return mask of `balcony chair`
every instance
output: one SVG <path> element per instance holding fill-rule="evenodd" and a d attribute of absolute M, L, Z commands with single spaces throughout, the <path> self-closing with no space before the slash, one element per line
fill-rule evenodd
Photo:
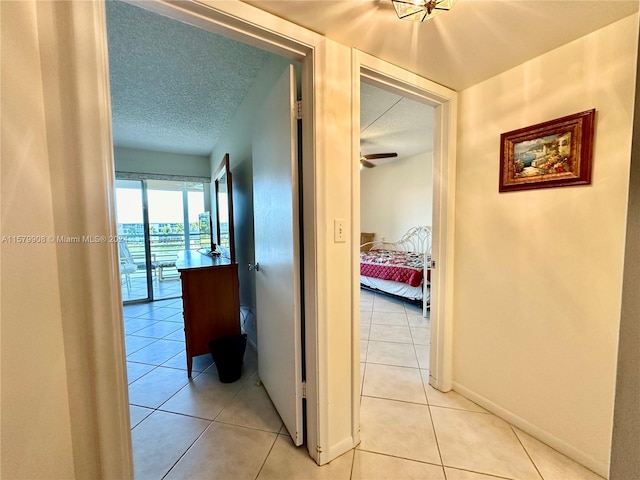
<path fill-rule="evenodd" d="M 130 275 L 138 269 L 138 265 L 135 263 L 127 245 L 124 241 L 118 242 L 119 248 L 120 266 L 120 270 L 121 276 L 124 276 L 128 294 L 130 295 L 131 284 Z"/>

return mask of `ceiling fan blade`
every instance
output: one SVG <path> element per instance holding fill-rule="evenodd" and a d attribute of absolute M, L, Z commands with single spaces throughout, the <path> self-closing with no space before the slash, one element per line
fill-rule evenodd
<path fill-rule="evenodd" d="M 361 165 L 366 168 L 374 168 L 375 166 L 374 164 L 368 161 L 364 158 L 361 158 L 360 161 Z"/>
<path fill-rule="evenodd" d="M 399 155 L 398 154 L 394 152 L 395 153 L 383 153 L 367 154 L 363 155 L 362 154 L 363 158 L 370 160 L 374 159 L 391 158 L 396 157 Z"/>

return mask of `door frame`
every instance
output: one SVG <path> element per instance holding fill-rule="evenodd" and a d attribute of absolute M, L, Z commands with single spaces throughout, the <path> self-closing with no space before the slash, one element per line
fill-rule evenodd
<path fill-rule="evenodd" d="M 452 362 L 453 296 L 455 205 L 457 106 L 457 92 L 358 50 L 354 48 L 352 67 L 353 76 L 352 93 L 352 207 L 353 229 L 351 233 L 353 239 L 360 239 L 360 176 L 358 159 L 360 155 L 360 81 L 364 78 L 404 96 L 435 107 L 433 166 L 433 189 L 432 258 L 436 263 L 436 267 L 431 273 L 431 311 L 430 320 L 431 336 L 429 384 L 440 391 L 446 392 L 451 390 L 453 385 Z M 360 378 L 359 348 L 360 316 L 359 242 L 352 242 L 352 286 L 353 323 L 352 327 L 354 355 L 352 369 L 352 378 Z M 359 419 L 360 383 L 354 382 L 353 389 L 354 405 L 354 418 Z"/>
<path fill-rule="evenodd" d="M 303 119 L 302 134 L 304 206 L 304 257 L 305 309 L 304 313 L 306 345 L 314 346 L 306 356 L 306 443 L 310 456 L 319 464 L 322 448 L 319 448 L 318 355 L 317 315 L 318 300 L 315 294 L 317 282 L 315 189 L 316 175 L 316 154 L 315 127 L 323 123 L 323 107 L 316 101 L 317 92 L 323 82 L 324 69 L 317 59 L 325 56 L 325 42 L 322 36 L 242 2 L 217 2 L 208 0 L 175 2 L 168 0 L 143 1 L 125 0 L 130 3 L 151 11 L 300 62 L 302 66 L 302 95 L 307 99 L 302 106 Z M 78 23 L 86 40 L 82 42 L 71 40 L 69 44 L 89 58 L 95 58 L 95 69 L 85 68 L 81 82 L 88 87 L 79 92 L 79 102 L 100 126 L 98 131 L 89 131 L 85 123 L 79 122 L 75 127 L 82 143 L 84 138 L 100 137 L 100 147 L 93 146 L 95 169 L 102 174 L 107 194 L 103 211 L 109 211 L 108 227 L 115 232 L 116 220 L 114 214 L 107 204 L 113 205 L 115 198 L 115 179 L 113 159 L 106 13 L 104 1 L 92 2 L 89 9 L 71 4 L 69 8 L 83 20 Z M 123 477 L 123 470 L 132 465 L 132 455 L 128 409 L 128 392 L 124 346 L 124 333 L 121 329 L 111 337 L 107 354 L 96 350 L 94 354 L 98 364 L 111 365 L 116 374 L 100 382 L 109 386 L 96 392 L 96 404 L 110 403 L 117 397 L 119 414 L 99 415 L 96 419 L 98 441 L 111 460 L 102 464 L 103 477 Z M 122 311 L 118 279 L 111 270 L 102 277 L 111 293 L 110 306 L 115 312 Z M 91 316 L 97 330 L 105 330 L 104 316 Z M 110 246 L 112 258 L 117 259 L 117 248 L 115 244 Z M 106 225 L 96 222 L 95 231 L 101 231 Z M 122 320 L 118 314 L 113 321 L 121 324 Z"/>
<path fill-rule="evenodd" d="M 175 3 L 170 0 L 140 1 L 132 0 L 129 2 L 145 9 L 198 27 L 206 30 L 300 62 L 302 66 L 301 95 L 311 101 L 303 102 L 302 113 L 305 120 L 302 127 L 303 159 L 304 174 L 302 180 L 305 189 L 315 184 L 315 142 L 314 125 L 317 121 L 315 102 L 315 80 L 318 76 L 316 58 L 320 56 L 323 48 L 321 37 L 263 11 L 239 2 L 190 1 Z M 317 423 L 318 411 L 318 397 L 314 393 L 318 381 L 316 360 L 314 356 L 306 355 L 306 380 L 307 384 L 306 407 L 306 429 L 307 449 L 316 462 L 320 461 L 319 457 Z M 305 294 L 316 285 L 316 269 L 315 242 L 308 242 L 310 238 L 316 239 L 306 230 L 313 230 L 304 225 L 304 269 Z M 316 334 L 316 306 L 315 295 L 305 295 L 305 344 L 315 345 L 318 340 Z M 303 206 L 304 218 L 315 220 L 313 203 L 306 201 Z M 313 193 L 314 188 L 308 188 Z"/>

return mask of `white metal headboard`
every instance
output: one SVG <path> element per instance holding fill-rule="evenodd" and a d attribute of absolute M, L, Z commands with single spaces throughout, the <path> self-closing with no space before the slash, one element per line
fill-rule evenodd
<path fill-rule="evenodd" d="M 410 229 L 397 241 L 394 242 L 380 241 L 369 242 L 362 245 L 366 246 L 370 245 L 372 249 L 382 250 L 403 251 L 413 252 L 427 254 L 431 254 L 432 238 L 431 226 L 417 226 Z"/>

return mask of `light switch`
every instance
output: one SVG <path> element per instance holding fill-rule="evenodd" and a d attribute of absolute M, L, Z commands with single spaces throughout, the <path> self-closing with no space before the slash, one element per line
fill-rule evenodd
<path fill-rule="evenodd" d="M 334 219 L 334 243 L 339 243 L 346 242 L 346 221 L 343 219 Z"/>

